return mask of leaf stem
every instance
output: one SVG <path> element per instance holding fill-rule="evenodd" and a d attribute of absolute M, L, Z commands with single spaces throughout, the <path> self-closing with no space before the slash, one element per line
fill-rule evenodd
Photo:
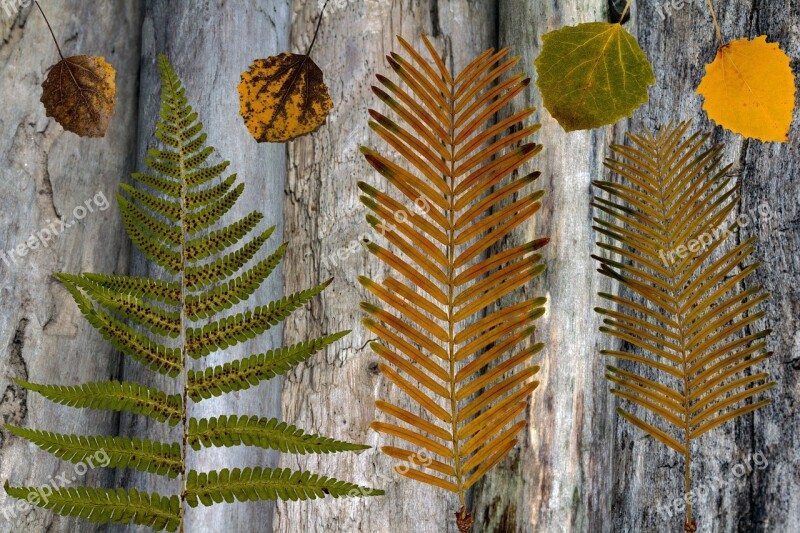
<path fill-rule="evenodd" d="M 185 514 L 187 486 L 188 416 L 188 357 L 186 328 L 187 330 L 186 300 L 188 289 L 186 278 L 187 259 L 186 246 L 187 233 L 185 215 L 188 210 L 186 200 L 187 195 L 185 157 L 185 144 L 180 149 L 179 162 L 180 184 L 181 234 L 181 289 L 179 306 L 180 310 L 180 331 L 182 388 L 181 418 L 182 428 L 181 451 L 181 484 L 179 517 L 180 515 L 180 533 L 185 533 Z M 176 91 L 172 76 L 169 76 L 170 92 L 175 108 L 179 108 L 174 97 Z"/>
<path fill-rule="evenodd" d="M 689 375 L 685 315 L 679 310 L 675 315 L 675 320 L 678 329 L 683 387 L 683 394 L 684 450 L 685 466 L 684 493 L 686 512 L 685 528 L 692 524 L 691 491 L 691 480 L 690 476 L 691 460 L 691 443 L 690 422 L 691 416 Z M 670 227 L 667 218 L 668 209 L 664 191 L 666 177 L 663 172 L 663 156 L 661 152 L 662 141 L 657 138 L 656 155 L 658 174 L 659 195 L 658 199 L 661 218 L 660 222 L 665 227 Z M 671 284 L 677 284 L 677 275 L 674 264 L 670 263 L 668 267 L 669 271 L 667 278 Z M 669 292 L 669 299 L 677 304 L 679 298 L 674 289 Z M 664 249 L 674 250 L 676 244 L 674 239 L 670 239 Z M 663 131 L 659 132 L 659 136 L 664 135 Z"/>
<path fill-rule="evenodd" d="M 460 508 L 455 514 L 457 526 L 460 533 L 468 533 L 472 525 L 472 516 L 466 507 L 464 474 L 462 470 L 462 461 L 458 431 L 459 406 L 456 398 L 457 394 L 455 347 L 455 298 L 454 289 L 456 252 L 455 235 L 455 178 L 456 126 L 455 96 L 450 96 L 448 100 L 449 138 L 449 166 L 447 174 L 448 186 L 448 246 L 448 346 L 450 398 L 450 414 L 452 418 L 451 428 L 454 468 Z M 456 95 L 455 81 L 451 81 L 450 86 L 451 95 Z"/>
<path fill-rule="evenodd" d="M 625 17 L 630 7 L 632 0 L 627 0 L 626 4 L 620 16 L 618 24 L 622 25 L 622 23 L 625 19 Z"/>
<path fill-rule="evenodd" d="M 319 16 L 311 42 L 306 52 L 305 56 L 308 57 L 312 50 L 316 40 L 321 24 L 323 18 L 324 12 L 329 0 L 326 0 L 321 9 Z"/>
<path fill-rule="evenodd" d="M 50 32 L 56 47 L 61 60 L 64 60 L 64 57 L 62 53 L 58 42 L 51 27 L 49 22 L 40 5 L 38 1 L 35 1 L 36 5 L 43 17 Z"/>
<path fill-rule="evenodd" d="M 724 44 L 721 31 L 715 11 L 712 4 L 712 0 L 707 0 L 708 5 L 710 10 L 714 26 L 715 26 L 716 33 L 720 47 Z"/>

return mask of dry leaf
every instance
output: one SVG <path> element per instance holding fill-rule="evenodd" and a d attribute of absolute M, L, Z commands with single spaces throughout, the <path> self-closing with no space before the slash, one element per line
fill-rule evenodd
<path fill-rule="evenodd" d="M 264 59 L 256 60 L 246 72 L 242 73 L 238 89 L 240 96 L 240 113 L 249 131 L 258 142 L 284 142 L 314 131 L 323 124 L 333 104 L 323 80 L 323 73 L 315 63 L 306 55 L 286 53 Z"/>
<path fill-rule="evenodd" d="M 710 118 L 723 127 L 740 134 L 765 141 L 787 142 L 794 109 L 795 80 L 791 70 L 789 57 L 782 51 L 777 43 L 767 43 L 766 36 L 760 36 L 753 40 L 740 39 L 720 47 L 714 61 L 706 66 L 706 73 L 697 89 L 705 100 L 703 107 Z"/>
<path fill-rule="evenodd" d="M 46 79 L 42 85 L 43 91 L 41 99 L 48 115 L 54 118 L 64 129 L 85 137 L 104 137 L 116 104 L 115 93 L 115 70 L 103 57 L 95 56 L 78 55 L 65 58 L 52 67 Z"/>

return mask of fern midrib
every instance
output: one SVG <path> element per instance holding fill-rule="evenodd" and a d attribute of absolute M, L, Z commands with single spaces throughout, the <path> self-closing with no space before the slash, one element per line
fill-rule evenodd
<path fill-rule="evenodd" d="M 669 295 L 677 311 L 674 316 L 680 338 L 681 358 L 681 369 L 683 377 L 683 406 L 685 462 L 684 483 L 686 506 L 686 523 L 692 523 L 692 510 L 689 496 L 691 488 L 690 469 L 691 459 L 690 440 L 690 408 L 689 401 L 690 393 L 687 361 L 686 356 L 686 334 L 684 320 L 685 316 L 678 303 L 679 297 L 677 293 L 675 266 L 672 262 L 667 261 L 670 276 Z M 668 209 L 665 204 L 664 191 L 664 175 L 662 163 L 661 142 L 656 142 L 654 147 L 659 165 L 658 170 L 659 188 L 658 188 L 662 227 L 670 227 L 666 219 Z M 674 235 L 670 235 L 670 241 L 665 249 L 674 251 L 675 247 Z"/>
<path fill-rule="evenodd" d="M 456 145 L 455 124 L 456 120 L 455 103 L 455 96 L 456 92 L 455 83 L 450 82 L 450 94 L 447 99 L 449 107 L 448 114 L 449 125 L 448 132 L 448 143 L 450 151 L 448 175 L 448 226 L 447 230 L 448 244 L 448 314 L 448 348 L 450 400 L 451 430 L 454 466 L 457 491 L 460 505 L 464 508 L 466 504 L 465 499 L 464 476 L 462 470 L 462 460 L 458 435 L 459 406 L 456 397 L 457 373 L 455 355 L 455 325 L 454 321 L 455 311 L 455 236 L 455 161 Z"/>
<path fill-rule="evenodd" d="M 181 416 L 182 431 L 181 448 L 181 463 L 180 467 L 181 477 L 180 505 L 179 510 L 179 524 L 180 533 L 184 533 L 185 525 L 185 511 L 187 492 L 187 467 L 188 431 L 188 369 L 186 304 L 188 289 L 185 274 L 188 262 L 187 239 L 187 170 L 185 165 L 186 153 L 186 146 L 185 139 L 181 136 L 179 167 L 181 223 L 181 266 L 180 270 L 181 284 L 181 290 L 179 306 L 180 312 L 180 334 L 182 371 L 181 376 L 182 411 Z M 174 109 L 179 109 L 177 102 L 173 76 L 169 76 L 170 92 Z"/>

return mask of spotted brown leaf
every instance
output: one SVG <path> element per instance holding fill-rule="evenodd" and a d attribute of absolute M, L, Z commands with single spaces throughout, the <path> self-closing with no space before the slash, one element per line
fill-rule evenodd
<path fill-rule="evenodd" d="M 44 105 L 47 115 L 53 117 L 64 129 L 85 137 L 104 137 L 116 104 L 115 91 L 115 70 L 103 57 L 80 55 L 65 58 L 52 67 L 42 86 L 43 90 L 41 101 Z"/>
<path fill-rule="evenodd" d="M 249 131 L 258 142 L 284 142 L 312 132 L 323 124 L 333 104 L 323 80 L 323 73 L 308 55 L 283 53 L 278 55 L 254 61 L 249 70 L 242 74 L 238 90 L 240 97 L 240 113 Z"/>

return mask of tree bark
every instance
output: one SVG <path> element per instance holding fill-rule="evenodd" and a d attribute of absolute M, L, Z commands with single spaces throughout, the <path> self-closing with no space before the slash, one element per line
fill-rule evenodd
<path fill-rule="evenodd" d="M 4 40 L 0 45 L 0 92 L 4 99 L 0 121 L 0 246 L 0 291 L 4 311 L 0 315 L 0 386 L 3 390 L 0 408 L 3 423 L 61 433 L 89 435 L 115 434 L 118 416 L 104 411 L 78 410 L 55 404 L 18 386 L 12 378 L 38 383 L 71 385 L 116 378 L 119 364 L 115 350 L 84 320 L 68 292 L 51 275 L 56 272 L 90 272 L 123 273 L 128 269 L 129 245 L 123 234 L 118 210 L 112 206 L 119 179 L 132 169 L 136 126 L 136 95 L 139 54 L 140 7 L 127 1 L 111 10 L 107 4 L 73 0 L 42 3 L 65 56 L 83 54 L 104 56 L 116 70 L 117 106 L 105 139 L 78 138 L 47 117 L 39 99 L 48 68 L 60 60 L 42 15 L 29 1 L 24 8 L 7 2 L 8 11 L 0 10 Z M 69 485 L 107 485 L 113 474 L 104 469 L 89 470 L 85 476 L 76 475 L 73 464 L 60 460 L 3 429 L 0 433 L 0 477 L 15 486 L 40 486 L 52 482 L 64 484 L 57 476 L 64 475 Z M 97 526 L 79 519 L 63 518 L 39 507 L 22 512 L 3 490 L 0 496 L 0 532 L 35 531 L 67 532 L 99 530 Z M 84 206 L 91 205 L 93 212 L 74 211 L 78 206 Z M 55 228 L 49 241 L 46 230 Z M 57 220 L 71 225 L 62 229 Z M 14 250 L 21 246 L 25 255 Z"/>
<path fill-rule="evenodd" d="M 656 2 L 633 5 L 631 22 L 626 24 L 654 64 L 657 82 L 650 92 L 650 103 L 613 127 L 567 134 L 543 111 L 539 114 L 545 151 L 532 165 L 544 170 L 549 200 L 534 232 L 555 238 L 546 254 L 548 272 L 542 283 L 551 303 L 542 340 L 545 344 L 542 386 L 533 395 L 532 440 L 494 471 L 476 491 L 476 508 L 484 508 L 478 520 L 489 531 L 643 531 L 680 529 L 683 518 L 683 459 L 613 414 L 617 400 L 611 398 L 602 373 L 606 362 L 597 352 L 602 348 L 618 348 L 616 340 L 596 334 L 600 321 L 590 310 L 600 301 L 594 295 L 610 286 L 596 273 L 590 255 L 598 236 L 591 230 L 590 181 L 608 173 L 600 165 L 610 142 L 623 142 L 625 132 L 653 129 L 673 121 L 695 118 L 693 130 L 714 128 L 701 110 L 702 99 L 694 92 L 704 72 L 702 65 L 713 60 L 717 45 L 708 8 L 703 2 L 670 12 Z M 743 194 L 739 212 L 760 220 L 741 229 L 731 247 L 756 233 L 760 242 L 755 259 L 763 264 L 741 289 L 760 283 L 773 293 L 767 317 L 752 329 L 774 328 L 770 349 L 776 351 L 767 368 L 777 382 L 772 405 L 705 435 L 693 447 L 692 479 L 695 487 L 713 492 L 694 509 L 704 531 L 736 531 L 797 530 L 800 509 L 787 488 L 799 486 L 798 459 L 785 437 L 796 433 L 797 421 L 791 410 L 798 395 L 797 288 L 793 282 L 798 266 L 785 250 L 797 248 L 797 180 L 786 177 L 796 174 L 797 160 L 790 145 L 765 144 L 716 128 L 712 141 L 726 143 L 725 162 L 735 162 L 730 174 L 740 179 Z M 607 19 L 605 2 L 596 1 L 570 6 L 509 0 L 500 4 L 500 43 L 523 55 L 528 66 L 539 53 L 542 34 L 565 25 Z M 788 28 L 797 23 L 798 13 L 779 15 L 777 7 L 759 5 L 718 10 L 726 40 L 766 34 L 794 58 L 800 45 Z M 766 200 L 771 215 L 751 215 Z M 528 93 L 534 106 L 541 107 L 539 93 Z M 756 464 L 765 465 L 758 453 L 770 464 L 764 472 Z"/>
<path fill-rule="evenodd" d="M 283 187 L 286 169 L 285 148 L 278 144 L 258 144 L 248 132 L 239 113 L 238 83 L 242 72 L 248 69 L 253 60 L 283 52 L 288 42 L 288 6 L 279 1 L 235 3 L 164 1 L 152 1 L 145 4 L 143 20 L 137 158 L 137 170 L 146 171 L 143 161 L 146 150 L 157 143 L 154 133 L 160 107 L 160 79 L 157 67 L 158 54 L 166 54 L 183 83 L 189 103 L 198 114 L 208 136 L 207 145 L 217 149 L 210 162 L 231 161 L 230 172 L 236 172 L 245 185 L 245 192 L 221 222 L 229 223 L 256 209 L 265 215 L 259 230 L 273 225 L 278 226 L 256 260 L 266 257 L 283 241 Z M 243 503 L 202 506 L 186 511 L 186 531 L 220 530 L 251 531 L 256 524 L 261 531 L 270 531 L 273 502 Z M 275 379 L 243 392 L 227 394 L 189 406 L 189 416 L 197 418 L 227 414 L 256 415 L 264 417 L 280 416 L 280 380 Z M 271 467 L 277 464 L 278 452 L 241 446 L 188 451 L 188 467 L 202 472 L 227 468 L 254 466 Z M 281 327 L 275 327 L 255 339 L 190 363 L 190 368 L 201 369 L 269 350 L 281 343 Z M 143 417 L 122 416 L 121 434 L 180 441 L 180 427 L 168 428 Z M 129 470 L 120 472 L 118 478 L 124 486 L 170 494 L 179 493 L 180 482 Z M 282 298 L 282 273 L 279 267 L 250 299 L 232 307 L 226 315 L 240 312 Z M 156 383 L 165 390 L 177 391 L 180 380 L 157 376 L 134 361 L 125 360 L 124 379 Z M 132 274 L 141 276 L 164 277 L 164 272 L 135 251 L 132 258 Z M 137 529 L 123 526 L 124 531 Z"/>
<path fill-rule="evenodd" d="M 604 377 L 604 362 L 597 352 L 605 341 L 599 334 L 594 309 L 597 291 L 609 291 L 609 282 L 596 273 L 592 258 L 595 236 L 591 228 L 590 183 L 601 175 L 606 147 L 612 137 L 612 128 L 566 133 L 542 106 L 540 93 L 533 84 L 506 112 L 510 114 L 528 106 L 538 108 L 532 120 L 543 125 L 533 140 L 543 144 L 543 151 L 519 172 L 539 170 L 542 174 L 533 187 L 545 189 L 544 208 L 533 217 L 533 223 L 519 229 L 501 242 L 504 250 L 545 235 L 552 241 L 542 250 L 547 269 L 519 298 L 546 295 L 548 313 L 537 321 L 536 341 L 546 344 L 534 363 L 542 367 L 536 378 L 541 385 L 533 392 L 527 414 L 531 426 L 516 449 L 475 488 L 476 531 L 587 531 L 609 522 L 611 479 L 607 474 L 610 465 L 613 410 Z M 533 62 L 540 52 L 542 35 L 563 26 L 603 19 L 605 2 L 560 3 L 502 0 L 499 6 L 499 45 L 522 57 L 521 63 L 535 83 L 536 75 Z"/>
<path fill-rule="evenodd" d="M 105 139 L 80 139 L 47 118 L 39 99 L 47 68 L 59 60 L 43 20 L 32 5 L 0 12 L 0 93 L 6 98 L 0 112 L 0 266 L 0 289 L 4 311 L 0 316 L 0 414 L 4 423 L 59 432 L 176 439 L 177 433 L 137 417 L 59 407 L 15 385 L 13 377 L 41 383 L 75 384 L 104 379 L 138 380 L 173 390 L 174 384 L 119 356 L 85 320 L 65 290 L 50 275 L 58 271 L 163 276 L 128 244 L 113 194 L 132 169 L 143 170 L 144 151 L 153 145 L 160 93 L 156 56 L 167 53 L 208 133 L 208 141 L 246 184 L 246 193 L 227 219 L 258 209 L 278 228 L 263 252 L 269 254 L 282 239 L 290 242 L 284 272 L 275 272 L 248 308 L 335 277 L 335 281 L 311 306 L 258 340 L 193 363 L 198 368 L 348 328 L 353 333 L 285 376 L 250 390 L 224 396 L 191 409 L 190 415 L 249 414 L 280 416 L 306 430 L 377 447 L 360 453 L 296 456 L 240 447 L 192 453 L 190 467 L 201 470 L 252 465 L 300 468 L 386 490 L 386 497 L 196 507 L 188 512 L 187 531 L 422 532 L 454 531 L 455 497 L 393 473 L 393 461 L 376 450 L 391 440 L 367 428 L 379 415 L 372 402 L 378 398 L 409 406 L 413 405 L 380 374 L 357 303 L 367 297 L 356 279 L 359 274 L 381 281 L 388 271 L 357 244 L 362 236 L 371 235 L 355 182 L 362 180 L 383 187 L 383 181 L 358 153 L 358 145 L 383 146 L 367 126 L 367 107 L 384 107 L 370 91 L 376 73 L 392 73 L 383 56 L 397 47 L 396 33 L 422 49 L 420 35 L 427 33 L 455 72 L 486 48 L 508 46 L 532 79 L 543 33 L 580 22 L 608 20 L 607 0 L 582 0 L 577 3 L 513 0 L 330 0 L 311 56 L 324 72 L 335 106 L 321 130 L 285 145 L 256 145 L 239 118 L 236 83 L 253 60 L 285 51 L 305 52 L 320 10 L 319 2 L 107 2 L 69 0 L 43 4 L 65 54 L 104 55 L 117 70 L 117 108 Z M 543 251 L 548 271 L 524 290 L 548 297 L 548 313 L 537 321 L 537 340 L 547 345 L 534 362 L 542 367 L 526 416 L 531 424 L 517 449 L 469 493 L 476 532 L 585 531 L 679 531 L 682 519 L 683 459 L 616 416 L 599 349 L 620 347 L 612 338 L 598 334 L 597 291 L 618 290 L 595 271 L 590 181 L 608 175 L 602 164 L 610 142 L 624 142 L 624 133 L 694 118 L 693 130 L 712 130 L 695 89 L 718 47 L 706 1 L 675 6 L 675 2 L 635 2 L 627 25 L 654 65 L 657 80 L 646 105 L 613 127 L 568 134 L 549 116 L 533 83 L 508 113 L 533 104 L 543 128 L 532 138 L 545 148 L 525 169 L 543 172 L 535 186 L 545 188 L 544 208 L 502 244 L 506 247 L 544 235 L 553 239 Z M 730 174 L 741 181 L 742 201 L 738 213 L 752 216 L 730 245 L 757 234 L 759 240 L 754 259 L 762 264 L 743 289 L 760 283 L 773 294 L 756 329 L 772 328 L 768 369 L 778 385 L 769 392 L 774 404 L 704 435 L 693 447 L 692 479 L 711 488 L 710 496 L 694 506 L 702 531 L 800 531 L 800 423 L 795 413 L 800 395 L 800 293 L 799 168 L 796 123 L 788 144 L 763 144 L 714 127 L 713 142 L 725 142 L 724 162 L 734 162 Z M 795 4 L 714 2 L 726 41 L 765 34 L 791 57 L 800 57 L 800 12 Z M 16 485 L 41 485 L 74 467 L 0 429 L 0 477 Z M 14 502 L 0 492 L 0 531 L 145 531 L 131 526 L 98 526 L 37 508 L 2 517 Z M 149 474 L 97 469 L 73 483 L 175 493 L 178 485 Z M 23 257 L 8 253 L 58 218 L 70 222 L 75 208 L 101 193 L 110 202 Z M 756 463 L 756 453 L 769 464 L 761 470 Z"/>
<path fill-rule="evenodd" d="M 539 360 L 541 382 L 528 413 L 532 426 L 523 443 L 473 491 L 476 531 L 636 531 L 680 529 L 683 513 L 667 506 L 683 498 L 682 459 L 617 417 L 604 375 L 605 360 L 598 350 L 618 347 L 614 339 L 598 334 L 597 292 L 615 288 L 595 271 L 596 234 L 591 230 L 590 181 L 606 175 L 602 164 L 609 143 L 623 141 L 625 133 L 695 117 L 694 129 L 712 129 L 701 108 L 702 101 L 694 91 L 717 46 L 706 4 L 686 4 L 682 10 L 667 11 L 661 4 L 633 5 L 631 22 L 626 23 L 654 64 L 658 83 L 650 90 L 651 102 L 617 125 L 588 132 L 565 133 L 543 109 L 535 117 L 544 125 L 534 139 L 546 148 L 528 167 L 543 171 L 538 184 L 546 189 L 545 205 L 532 224 L 503 243 L 510 246 L 544 234 L 554 239 L 544 251 L 549 271 L 528 290 L 549 296 L 549 313 L 539 320 L 539 339 L 547 345 Z M 758 230 L 761 241 L 756 258 L 764 263 L 751 283 L 761 283 L 774 294 L 763 326 L 775 329 L 769 370 L 778 382 L 770 407 L 721 428 L 694 445 L 693 479 L 700 484 L 723 479 L 723 486 L 696 509 L 702 526 L 712 531 L 797 529 L 799 508 L 789 496 L 799 483 L 793 432 L 789 446 L 779 445 L 782 429 L 795 430 L 797 423 L 791 411 L 798 394 L 796 371 L 798 367 L 796 261 L 787 250 L 797 249 L 797 181 L 792 177 L 797 166 L 791 145 L 765 145 L 716 128 L 713 140 L 726 142 L 726 160 L 737 162 L 732 173 L 742 179 L 742 213 L 768 199 L 774 217 L 771 226 L 748 226 L 736 237 L 741 240 Z M 326 34 L 324 27 L 317 59 L 329 76 L 337 105 L 325 130 L 290 145 L 290 182 L 286 206 L 287 232 L 308 248 L 294 254 L 306 273 L 288 273 L 287 291 L 335 274 L 339 280 L 329 291 L 310 332 L 354 327 L 359 318 L 355 303 L 363 297 L 353 278 L 362 273 L 380 279 L 385 273 L 353 244 L 364 231 L 353 185 L 357 179 L 374 179 L 354 151 L 367 138 L 363 108 L 374 104 L 363 80 L 381 62 L 369 60 L 372 42 L 350 49 L 351 38 Z M 341 435 L 380 445 L 385 440 L 364 429 L 373 417 L 372 400 L 395 394 L 381 383 L 362 328 L 357 327 L 341 346 L 328 351 L 327 363 L 340 366 L 345 378 L 312 366 L 292 374 L 283 396 L 285 413 L 307 417 L 319 431 L 345 426 Z M 427 517 L 440 517 L 450 523 L 447 503 L 426 488 L 393 475 L 382 456 L 364 452 L 360 458 L 331 459 L 345 475 L 374 471 L 390 490 L 384 501 L 346 502 L 301 511 L 294 505 L 278 505 L 277 529 L 288 531 L 294 525 L 339 531 L 428 529 Z M 607 2 L 594 0 L 572 5 L 505 0 L 498 4 L 496 40 L 474 47 L 472 54 L 491 45 L 508 46 L 523 57 L 522 67 L 536 79 L 532 62 L 539 53 L 542 34 L 568 24 L 608 19 Z M 798 13 L 780 14 L 778 7 L 758 5 L 719 11 L 724 33 L 730 39 L 767 33 L 793 57 L 798 56 L 798 38 L 788 29 L 798 21 Z M 400 34 L 413 41 L 425 30 L 425 14 L 443 12 L 442 3 L 422 3 L 412 11 L 424 24 L 403 26 L 390 17 L 375 17 L 377 4 L 331 12 L 331 25 L 361 28 L 391 50 L 386 34 Z M 306 43 L 316 10 L 308 7 L 293 26 Z M 441 32 L 467 57 L 465 41 L 480 32 L 454 30 Z M 765 472 L 754 468 L 741 481 L 739 464 L 754 464 L 753 455 L 760 451 L 771 464 Z M 523 104 L 542 108 L 539 93 L 532 85 Z M 345 57 L 346 61 L 326 70 L 325 57 Z M 309 326 L 294 323 L 285 332 L 289 337 Z M 466 17 L 476 14 L 481 6 L 470 5 Z M 481 20 L 491 20 L 491 8 Z M 386 498 L 395 504 L 384 508 Z"/>

